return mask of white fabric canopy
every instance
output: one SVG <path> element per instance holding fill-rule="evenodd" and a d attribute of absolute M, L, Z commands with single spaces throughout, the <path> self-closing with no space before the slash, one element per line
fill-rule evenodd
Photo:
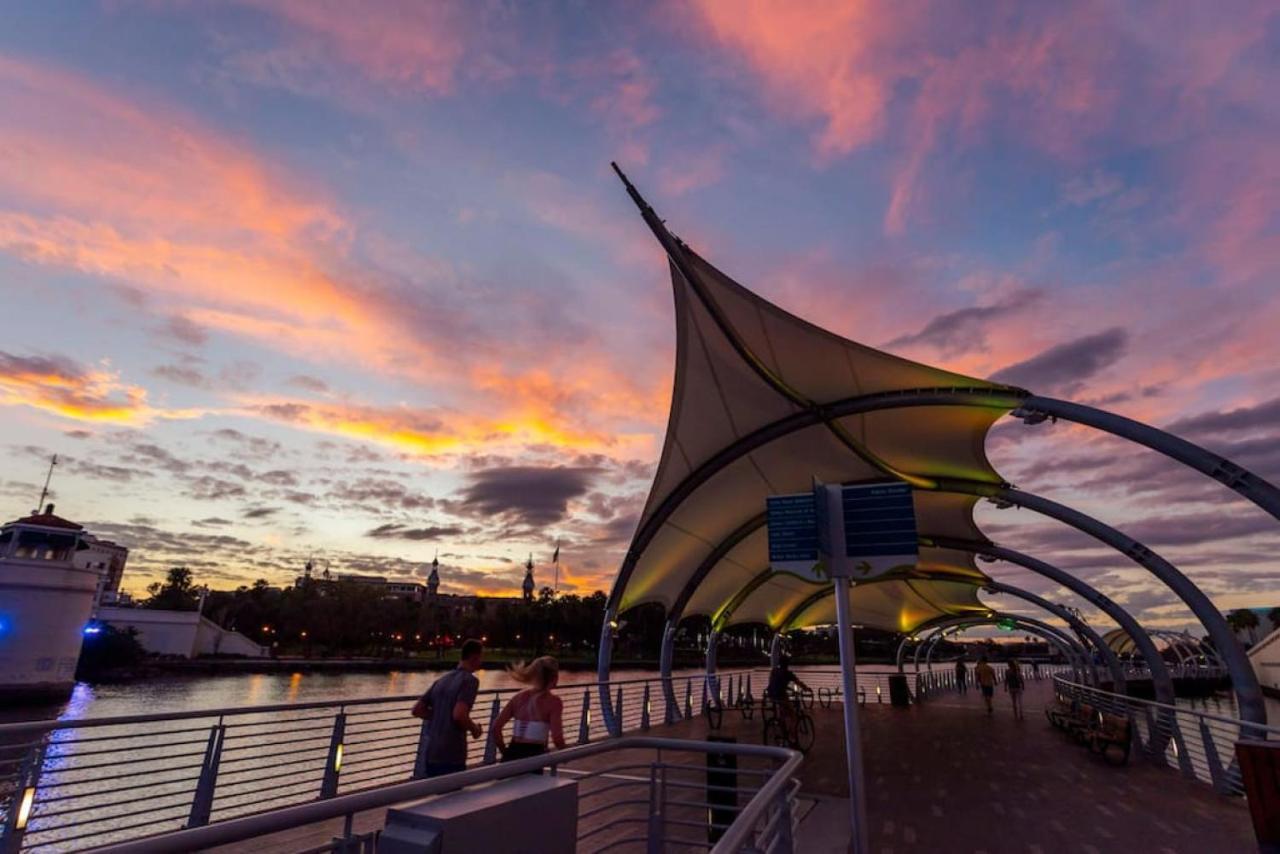
<path fill-rule="evenodd" d="M 766 496 L 810 490 L 814 478 L 834 484 L 900 477 L 916 484 L 915 499 L 920 535 L 983 540 L 972 518 L 975 497 L 929 490 L 932 478 L 957 478 L 996 485 L 1002 482 L 984 454 L 985 433 L 1009 409 L 997 399 L 983 397 L 982 391 L 1007 392 L 1007 387 L 926 366 L 841 338 L 788 313 L 741 286 L 683 246 L 680 262 L 671 264 L 677 328 L 676 374 L 670 418 L 656 477 L 613 599 L 620 611 L 654 601 L 669 609 L 683 605 L 682 615 L 720 617 L 725 625 L 756 621 L 777 628 L 790 616 L 790 628 L 833 620 L 830 595 L 793 614 L 820 587 L 790 575 L 768 572 L 767 533 L 762 525 L 726 549 L 726 539 L 763 512 Z M 904 631 L 934 617 L 980 609 L 975 588 L 987 579 L 967 553 L 925 548 L 911 578 L 855 587 L 852 597 L 854 620 L 864 625 Z M 952 405 L 908 406 L 882 400 L 852 415 L 825 408 L 871 395 L 886 397 L 922 389 L 965 390 Z"/>

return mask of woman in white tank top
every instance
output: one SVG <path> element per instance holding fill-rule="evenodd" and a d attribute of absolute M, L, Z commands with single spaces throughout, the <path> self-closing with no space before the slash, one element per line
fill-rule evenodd
<path fill-rule="evenodd" d="M 562 725 L 563 700 L 552 692 L 558 681 L 558 661 L 553 657 L 543 656 L 527 664 L 516 665 L 509 670 L 513 678 L 530 686 L 511 697 L 490 731 L 504 762 L 544 754 L 547 749 L 548 737 L 559 750 L 565 747 Z M 505 742 L 503 732 L 509 720 L 512 724 L 511 742 Z"/>

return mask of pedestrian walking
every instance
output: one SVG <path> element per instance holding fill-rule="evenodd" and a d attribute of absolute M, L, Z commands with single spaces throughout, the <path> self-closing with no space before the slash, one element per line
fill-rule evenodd
<path fill-rule="evenodd" d="M 975 681 L 981 690 L 986 710 L 988 715 L 993 714 L 993 698 L 996 681 L 995 673 L 984 654 L 975 666 L 974 671 Z"/>
<path fill-rule="evenodd" d="M 1025 687 L 1025 683 L 1020 664 L 1015 657 L 1009 660 L 1005 675 L 1005 686 L 1011 698 L 1015 719 L 1023 720 L 1022 695 Z"/>
<path fill-rule="evenodd" d="M 962 657 L 956 661 L 955 668 L 955 678 L 957 689 L 960 694 L 967 694 L 968 670 Z"/>

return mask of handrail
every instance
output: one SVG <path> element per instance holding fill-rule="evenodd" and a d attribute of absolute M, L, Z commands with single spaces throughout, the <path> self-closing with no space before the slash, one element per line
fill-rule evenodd
<path fill-rule="evenodd" d="M 162 854 L 191 851 L 232 843 L 320 821 L 332 819 L 518 775 L 615 750 L 632 749 L 715 752 L 780 759 L 781 765 L 741 812 L 712 852 L 722 854 L 739 846 L 754 827 L 770 799 L 777 796 L 803 760 L 800 753 L 784 748 L 757 745 L 720 743 L 640 736 L 626 736 L 573 747 L 539 756 L 475 768 L 447 776 L 396 784 L 362 792 L 275 810 L 157 836 L 123 842 L 98 849 L 101 854 Z"/>
<path fill-rule="evenodd" d="M 231 707 L 135 715 L 127 715 L 97 718 L 61 719 L 0 723 L 0 736 L 32 731 L 43 732 L 59 730 L 190 719 L 203 719 L 284 711 L 299 711 L 338 707 L 342 708 L 400 702 L 412 703 L 421 697 L 421 693 L 380 697 Z M 657 682 L 659 677 L 655 676 L 646 678 L 565 684 L 558 685 L 560 691 L 597 688 L 606 683 L 611 689 L 623 686 Z M 517 692 L 522 689 L 514 686 L 506 688 L 488 688 L 477 693 L 477 704 L 480 696 L 497 696 Z M 755 672 L 759 667 L 720 672 L 721 677 L 734 676 Z M 702 679 L 703 674 L 690 674 L 693 678 Z"/>
<path fill-rule="evenodd" d="M 1078 690 L 1086 691 L 1092 694 L 1101 694 L 1120 702 L 1135 704 L 1194 716 L 1230 725 L 1268 733 L 1280 741 L 1280 725 L 1262 724 L 1202 711 L 1190 707 L 1165 704 L 1152 700 L 1111 692 L 1054 675 L 1054 682 Z"/>

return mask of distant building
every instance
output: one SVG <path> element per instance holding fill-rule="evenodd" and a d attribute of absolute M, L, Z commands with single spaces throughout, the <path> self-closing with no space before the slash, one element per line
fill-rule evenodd
<path fill-rule="evenodd" d="M 419 582 L 411 581 L 391 580 L 383 576 L 355 574 L 339 574 L 329 579 L 317 579 L 308 575 L 298 577 L 295 581 L 295 587 L 302 587 L 308 584 L 320 585 L 322 589 L 338 583 L 348 583 L 379 588 L 386 599 L 406 599 L 420 604 L 426 596 L 427 588 Z"/>
<path fill-rule="evenodd" d="M 522 584 L 523 597 L 525 601 L 532 601 L 536 585 L 533 576 L 533 568 L 532 555 L 530 554 L 526 564 L 526 575 Z"/>
<path fill-rule="evenodd" d="M 98 538 L 87 532 L 81 538 L 82 548 L 76 552 L 74 560 L 76 566 L 96 571 L 100 576 L 99 591 L 97 599 L 100 604 L 113 604 L 120 600 L 120 587 L 129 552 L 129 548 L 107 540 Z"/>
<path fill-rule="evenodd" d="M 192 658 L 203 655 L 224 655 L 254 657 L 267 657 L 270 653 L 270 649 L 235 631 L 224 629 L 197 611 L 182 611 L 116 607 L 99 607 L 94 614 L 95 620 L 121 630 L 134 630 L 141 646 L 149 653 Z"/>
<path fill-rule="evenodd" d="M 43 510 L 0 527 L 0 698 L 11 701 L 60 699 L 70 693 L 82 642 L 101 580 L 99 571 L 80 564 L 78 553 L 86 548 L 84 527 L 55 515 L 52 503 Z"/>
<path fill-rule="evenodd" d="M 440 582 L 439 575 L 439 565 L 438 558 L 433 557 L 432 568 L 428 578 L 427 587 L 427 593 L 430 598 L 436 598 Z"/>

